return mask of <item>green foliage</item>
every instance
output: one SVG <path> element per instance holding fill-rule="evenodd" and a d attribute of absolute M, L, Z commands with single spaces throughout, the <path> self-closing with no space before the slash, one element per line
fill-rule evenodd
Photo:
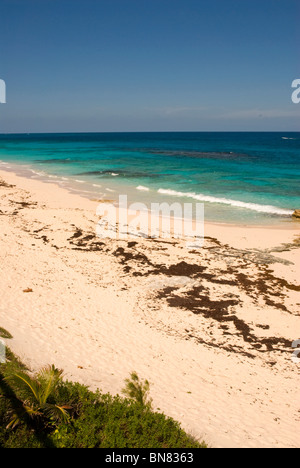
<path fill-rule="evenodd" d="M 150 385 L 148 380 L 142 381 L 141 382 L 136 372 L 132 372 L 130 378 L 125 380 L 126 386 L 121 392 L 130 399 L 134 401 L 138 404 L 145 408 L 151 409 L 152 401 L 149 397 Z"/>
<path fill-rule="evenodd" d="M 145 408 L 141 404 L 128 399 L 124 399 L 119 396 L 89 392 L 81 402 L 81 406 L 78 416 L 68 425 L 60 425 L 53 435 L 53 441 L 57 447 L 66 448 L 200 448 L 206 446 L 199 443 L 181 429 L 178 423 L 162 414 L 153 412 L 149 408 Z"/>
<path fill-rule="evenodd" d="M 58 394 L 58 385 L 62 378 L 62 371 L 52 366 L 45 367 L 35 376 L 31 376 L 23 370 L 14 367 L 7 366 L 4 376 L 4 381 L 13 392 L 10 396 L 11 408 L 9 412 L 10 420 L 7 427 L 13 428 L 20 424 L 22 420 L 35 419 L 37 423 L 45 428 L 60 421 L 68 422 L 69 417 L 67 410 L 70 409 L 69 405 L 58 405 L 56 401 Z"/>
<path fill-rule="evenodd" d="M 149 382 L 140 380 L 135 372 L 131 374 L 131 378 L 126 380 L 126 391 L 128 398 L 103 394 L 99 391 L 93 392 L 83 385 L 62 380 L 62 372 L 52 366 L 43 369 L 33 377 L 15 357 L 10 362 L 0 365 L 0 448 L 163 448 L 205 448 L 205 443 L 200 443 L 184 432 L 176 421 L 160 413 L 152 412 L 149 397 Z M 11 424 L 12 414 L 17 414 L 20 410 L 18 425 Z M 68 413 L 65 413 L 66 402 L 68 402 Z M 62 407 L 65 411 L 57 410 Z"/>
<path fill-rule="evenodd" d="M 5 329 L 0 327 L 0 338 L 8 339 L 12 339 L 12 335 L 6 330 Z"/>

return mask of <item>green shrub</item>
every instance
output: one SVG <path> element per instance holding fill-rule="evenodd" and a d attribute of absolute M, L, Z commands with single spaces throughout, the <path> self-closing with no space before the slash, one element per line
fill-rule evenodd
<path fill-rule="evenodd" d="M 130 399 L 134 401 L 138 404 L 145 408 L 151 409 L 152 401 L 149 397 L 150 387 L 148 380 L 142 381 L 141 382 L 136 372 L 132 372 L 130 378 L 125 380 L 126 386 L 121 392 Z"/>
<path fill-rule="evenodd" d="M 94 394 L 90 392 L 89 396 L 81 404 L 79 415 L 70 424 L 58 427 L 53 436 L 53 441 L 58 447 L 71 448 L 193 448 L 198 448 L 206 446 L 199 443 L 181 429 L 178 423 L 162 414 L 156 413 L 136 402 L 107 394 Z"/>
<path fill-rule="evenodd" d="M 83 385 L 62 380 L 59 373 L 55 372 L 53 367 L 48 368 L 49 373 L 39 373 L 34 377 L 28 375 L 24 366 L 13 354 L 9 352 L 10 358 L 6 364 L 0 364 L 0 447 L 7 448 L 146 448 L 202 448 L 206 447 L 204 443 L 199 443 L 181 429 L 179 423 L 163 414 L 152 411 L 150 401 L 148 397 L 149 385 L 147 381 L 141 382 L 135 372 L 131 376 L 131 380 L 127 379 L 125 389 L 128 393 L 129 398 L 124 398 L 118 395 L 103 394 L 99 391 L 93 392 Z M 27 387 L 34 382 L 33 388 L 41 390 L 46 383 L 46 390 L 40 394 L 38 399 L 34 398 L 32 403 L 35 410 L 43 415 L 43 402 L 53 410 L 53 406 L 62 407 L 68 402 L 69 407 L 69 417 L 61 420 L 52 420 L 52 424 L 45 423 L 45 418 L 42 424 L 37 424 L 33 418 L 20 418 L 19 423 L 14 429 L 7 427 L 11 417 L 12 403 L 15 411 L 19 406 L 24 407 L 23 396 L 31 397 Z M 24 386 L 19 387 L 19 378 L 15 383 L 15 378 L 8 378 L 10 374 L 24 377 Z M 132 382 L 135 386 L 127 385 Z M 49 382 L 49 375 L 53 377 Z"/>

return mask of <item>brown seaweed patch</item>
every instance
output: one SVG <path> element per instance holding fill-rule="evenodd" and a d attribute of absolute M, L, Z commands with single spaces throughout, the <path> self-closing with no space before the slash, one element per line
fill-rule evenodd
<path fill-rule="evenodd" d="M 84 235 L 84 233 L 81 229 L 77 228 L 75 232 L 68 240 L 71 244 L 75 246 L 72 250 L 82 251 L 86 251 L 84 252 L 90 251 L 94 252 L 99 251 L 103 251 L 103 246 L 107 245 L 103 242 L 95 241 L 93 240 L 98 238 L 93 234 L 88 234 Z"/>
<path fill-rule="evenodd" d="M 275 277 L 270 269 L 266 268 L 264 270 L 259 272 L 257 276 L 251 278 L 243 273 L 236 274 L 239 286 L 247 292 L 247 295 L 255 300 L 259 297 L 263 298 L 266 304 L 275 308 L 288 312 L 288 310 L 282 302 L 278 302 L 279 299 L 283 300 L 285 296 L 285 289 L 295 291 L 300 291 L 300 286 L 288 283 L 285 279 Z M 278 299 L 275 302 L 274 298 Z"/>
<path fill-rule="evenodd" d="M 131 270 L 131 266 L 127 264 L 129 263 L 127 262 L 133 261 L 146 265 L 154 267 L 156 266 L 149 260 L 147 256 L 142 253 L 134 251 L 133 252 L 127 251 L 122 247 L 120 247 L 114 251 L 113 254 L 114 255 L 121 258 L 121 264 L 125 266 L 124 270 L 126 271 L 124 272 L 129 272 Z M 140 272 L 134 272 L 135 276 L 144 275 Z"/>
<path fill-rule="evenodd" d="M 26 208 L 34 206 L 38 205 L 37 204 L 37 202 L 27 202 L 23 201 L 19 202 L 11 200 L 9 200 L 12 204 L 19 205 L 20 208 Z"/>
<path fill-rule="evenodd" d="M 9 188 L 13 188 L 17 187 L 15 185 L 11 185 L 7 183 L 2 179 L 0 181 L 0 187 Z"/>
<path fill-rule="evenodd" d="M 77 228 L 76 229 L 75 233 L 67 240 L 71 241 L 78 238 L 83 236 L 83 231 L 81 229 Z"/>
<path fill-rule="evenodd" d="M 217 348 L 219 349 L 220 347 L 225 351 L 231 353 L 239 354 L 252 359 L 255 359 L 256 357 L 255 355 L 250 353 L 243 348 L 243 347 L 235 345 L 224 345 L 224 344 L 221 346 L 217 343 L 210 341 L 206 341 L 201 338 L 191 335 L 190 336 L 190 337 L 195 339 L 199 344 L 203 344 L 210 347 Z"/>
<path fill-rule="evenodd" d="M 238 317 L 228 309 L 241 303 L 238 297 L 218 300 L 211 300 L 208 289 L 202 286 L 194 286 L 192 289 L 180 295 L 175 292 L 179 288 L 169 287 L 157 292 L 157 299 L 165 299 L 170 307 L 177 308 L 191 312 L 197 315 L 201 314 L 207 319 L 212 320 L 218 323 L 223 332 L 223 336 L 228 336 L 234 334 L 229 332 L 229 323 L 233 324 L 238 335 L 254 349 L 260 352 L 268 352 L 273 351 L 286 352 L 290 352 L 290 341 L 282 337 L 271 337 L 261 338 L 256 336 L 250 326 L 243 320 Z M 211 346 L 217 346 L 228 351 L 237 352 L 253 357 L 252 355 L 240 347 L 234 346 L 225 346 L 222 344 L 211 343 L 205 342 Z M 200 342 L 204 342 L 200 337 L 194 337 Z M 269 326 L 260 326 L 268 330 Z"/>
<path fill-rule="evenodd" d="M 151 268 L 142 272 L 139 268 L 131 274 L 135 276 L 164 275 L 168 277 L 177 276 L 183 276 L 195 279 L 202 279 L 215 284 L 219 284 L 231 286 L 237 286 L 239 282 L 236 278 L 231 279 L 223 277 L 226 275 L 233 274 L 234 270 L 230 268 L 226 271 L 218 271 L 211 273 L 207 272 L 208 267 L 194 263 L 187 263 L 186 261 L 182 261 L 176 264 L 169 265 L 163 264 L 155 264 L 144 254 L 136 250 L 130 251 L 126 250 L 122 247 L 120 247 L 113 252 L 114 255 L 121 258 L 121 264 L 125 266 L 124 271 L 128 272 L 132 270 L 134 264 L 138 267 L 143 266 L 143 267 L 147 266 Z M 128 247 L 135 248 L 136 242 L 128 243 Z"/>
<path fill-rule="evenodd" d="M 196 277 L 201 274 L 206 270 L 206 267 L 195 264 L 189 264 L 184 261 L 181 262 L 177 264 L 174 264 L 168 267 L 164 265 L 162 265 L 158 266 L 158 271 L 155 273 L 163 274 L 167 276 L 179 276 Z"/>

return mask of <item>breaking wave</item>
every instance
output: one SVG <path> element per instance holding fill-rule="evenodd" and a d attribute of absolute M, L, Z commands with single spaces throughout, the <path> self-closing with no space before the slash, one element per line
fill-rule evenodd
<path fill-rule="evenodd" d="M 282 209 L 274 206 L 268 205 L 262 205 L 254 203 L 246 202 L 224 198 L 209 196 L 201 194 L 197 194 L 193 192 L 179 192 L 174 190 L 166 189 L 159 189 L 158 193 L 166 195 L 174 196 L 179 197 L 186 197 L 194 199 L 198 201 L 214 203 L 224 204 L 240 208 L 247 209 L 261 213 L 265 213 L 282 216 L 290 216 L 293 214 L 293 210 Z"/>

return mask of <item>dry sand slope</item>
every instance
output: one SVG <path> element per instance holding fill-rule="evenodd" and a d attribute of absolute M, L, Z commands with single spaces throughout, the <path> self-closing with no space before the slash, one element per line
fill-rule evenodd
<path fill-rule="evenodd" d="M 127 239 L 123 240 L 100 239 L 96 236 L 97 204 L 52 185 L 18 177 L 11 173 L 0 172 L 0 230 L 1 283 L 0 326 L 7 329 L 14 337 L 8 344 L 33 370 L 51 362 L 64 369 L 66 378 L 79 381 L 112 393 L 119 393 L 126 378 L 132 370 L 150 381 L 154 406 L 179 421 L 185 429 L 214 447 L 298 447 L 300 422 L 298 389 L 300 364 L 292 362 L 292 342 L 300 338 L 299 233 L 294 224 L 292 229 L 249 228 L 207 225 L 203 249 L 191 250 L 180 240 Z"/>

